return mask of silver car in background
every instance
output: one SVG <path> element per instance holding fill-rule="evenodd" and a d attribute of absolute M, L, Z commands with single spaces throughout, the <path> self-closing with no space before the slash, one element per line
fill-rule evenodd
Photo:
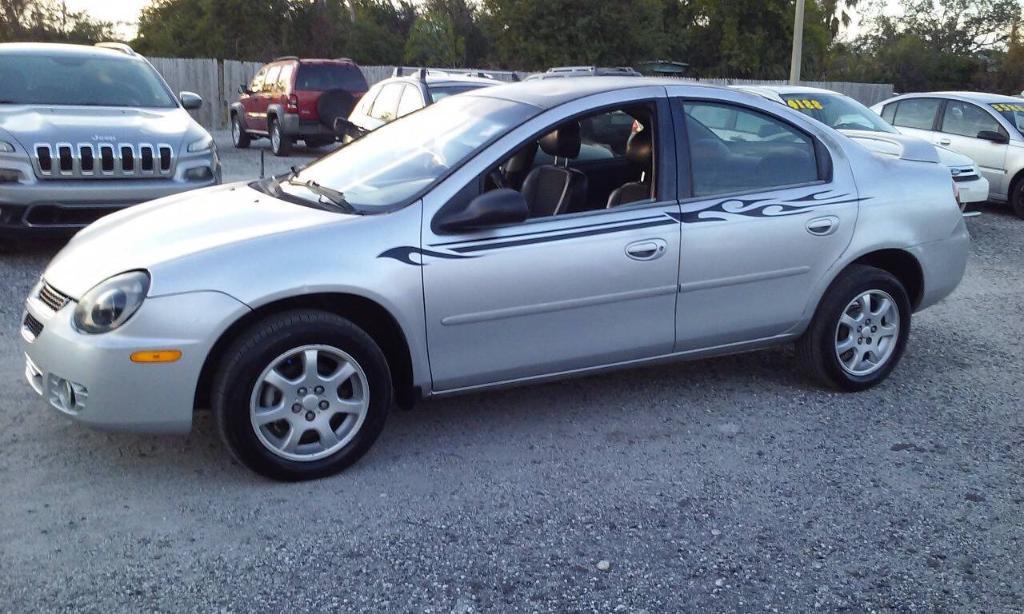
<path fill-rule="evenodd" d="M 778 101 L 834 128 L 879 154 L 899 157 L 906 138 L 919 138 L 905 136 L 887 123 L 876 113 L 852 98 L 830 90 L 805 86 L 782 85 L 778 86 L 733 86 Z M 975 163 L 969 157 L 951 150 L 941 145 L 936 145 L 940 162 L 949 168 L 953 179 L 957 186 L 959 200 L 962 205 L 987 202 L 989 196 L 989 183 Z"/>
<path fill-rule="evenodd" d="M 382 127 L 297 173 L 172 197 L 109 216 L 81 232 L 54 258 L 28 299 L 22 331 L 27 380 L 52 408 L 98 428 L 164 432 L 188 431 L 195 408 L 212 407 L 220 433 L 232 453 L 253 470 L 278 479 L 305 479 L 335 473 L 361 457 L 379 435 L 392 404 L 408 408 L 417 400 L 672 360 L 701 358 L 795 343 L 807 373 L 826 385 L 853 392 L 877 385 L 893 371 L 906 347 L 912 314 L 941 300 L 957 287 L 965 268 L 970 240 L 948 174 L 930 144 L 905 148 L 900 158 L 882 158 L 794 110 L 749 93 L 659 79 L 603 77 L 540 81 L 482 89 L 451 97 Z M 584 147 L 606 149 L 606 156 L 581 156 Z M 716 126 L 724 113 L 732 118 L 728 129 Z"/>
<path fill-rule="evenodd" d="M 901 95 L 877 104 L 871 107 L 902 133 L 918 137 L 968 156 L 979 166 L 990 185 L 989 197 L 992 201 L 1009 203 L 1018 216 L 1024 218 L 1024 122 L 1024 102 L 1019 98 L 994 94 L 970 92 L 933 92 Z"/>
<path fill-rule="evenodd" d="M 18 237 L 42 234 L 68 234 L 115 210 L 192 189 L 215 185 L 221 181 L 221 164 L 211 135 L 186 112 L 203 104 L 198 95 L 183 91 L 176 97 L 156 70 L 126 45 L 112 43 L 95 46 L 25 43 L 0 43 L 0 235 Z"/>

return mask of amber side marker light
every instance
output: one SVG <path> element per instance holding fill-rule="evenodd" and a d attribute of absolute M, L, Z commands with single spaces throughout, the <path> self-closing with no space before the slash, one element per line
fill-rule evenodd
<path fill-rule="evenodd" d="M 131 354 L 130 358 L 132 362 L 139 363 L 167 363 L 174 362 L 180 359 L 182 355 L 181 350 L 151 350 L 149 351 L 141 351 Z"/>

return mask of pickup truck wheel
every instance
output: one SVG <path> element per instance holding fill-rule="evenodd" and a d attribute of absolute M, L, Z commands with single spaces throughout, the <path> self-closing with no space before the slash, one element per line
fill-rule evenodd
<path fill-rule="evenodd" d="M 1015 182 L 1010 198 L 1010 202 L 1014 212 L 1019 218 L 1024 218 L 1024 179 L 1021 179 Z"/>
<path fill-rule="evenodd" d="M 893 370 L 903 355 L 910 329 L 911 307 L 907 292 L 898 279 L 884 270 L 864 265 L 853 265 L 839 276 L 825 294 L 808 329 L 796 344 L 798 356 L 808 372 L 821 383 L 848 391 L 865 390 L 882 382 Z"/>
<path fill-rule="evenodd" d="M 235 458 L 252 470 L 270 478 L 290 481 L 312 479 L 335 474 L 360 459 L 379 436 L 392 402 L 392 380 L 384 353 L 368 334 L 348 320 L 326 312 L 303 310 L 274 315 L 254 326 L 226 352 L 224 362 L 215 379 L 212 398 L 215 417 L 221 437 Z"/>
<path fill-rule="evenodd" d="M 240 149 L 244 149 L 249 147 L 251 143 L 251 139 L 249 135 L 242 126 L 241 118 L 236 115 L 232 119 L 232 135 L 234 147 Z"/>
<path fill-rule="evenodd" d="M 271 119 L 269 129 L 272 151 L 275 156 L 284 157 L 290 155 L 293 143 L 293 139 L 289 136 L 284 134 L 281 128 L 280 123 L 277 119 Z"/>

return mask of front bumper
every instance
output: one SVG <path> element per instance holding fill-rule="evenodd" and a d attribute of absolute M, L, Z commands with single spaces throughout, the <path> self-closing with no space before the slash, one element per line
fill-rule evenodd
<path fill-rule="evenodd" d="M 67 235 L 87 225 L 103 216 L 123 208 L 190 190 L 220 184 L 222 175 L 222 169 L 218 154 L 214 151 L 182 156 L 178 161 L 174 176 L 166 178 L 142 179 L 42 179 L 35 177 L 31 162 L 11 154 L 0 155 L 0 167 L 19 171 L 22 177 L 20 181 L 0 184 L 0 236 Z M 190 179 L 187 174 L 191 169 L 209 168 L 209 176 L 202 179 Z"/>
<path fill-rule="evenodd" d="M 72 301 L 55 313 L 38 299 L 35 290 L 26 305 L 26 316 L 36 320 L 22 330 L 22 346 L 26 360 L 26 377 L 30 385 L 52 407 L 75 420 L 100 429 L 153 433 L 181 433 L 190 430 L 198 380 L 205 360 L 215 341 L 230 324 L 249 311 L 248 307 L 228 295 L 209 291 L 147 298 L 137 313 L 120 329 L 101 335 L 88 335 L 77 332 L 72 326 L 72 316 L 76 303 Z M 177 362 L 153 364 L 135 363 L 129 359 L 135 351 L 177 349 L 183 353 Z M 69 400 L 68 388 L 74 391 Z"/>
<path fill-rule="evenodd" d="M 956 182 L 960 197 L 961 202 L 967 204 L 985 202 L 989 200 L 989 181 L 981 176 L 969 181 L 960 181 Z"/>

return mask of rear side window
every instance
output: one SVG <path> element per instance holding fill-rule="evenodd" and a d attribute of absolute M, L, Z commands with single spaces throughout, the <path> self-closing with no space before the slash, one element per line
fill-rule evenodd
<path fill-rule="evenodd" d="M 396 117 L 398 104 L 404 87 L 401 83 L 387 85 L 383 88 L 375 100 L 370 112 L 370 116 L 385 122 L 393 121 Z"/>
<path fill-rule="evenodd" d="M 367 88 L 366 80 L 358 67 L 350 64 L 301 64 L 298 69 L 295 89 L 305 91 L 324 91 L 336 89 L 340 89 L 352 92 L 365 92 Z"/>
<path fill-rule="evenodd" d="M 686 102 L 684 108 L 693 182 L 693 195 L 698 197 L 757 190 L 766 190 L 818 181 L 820 176 L 815 144 L 811 137 L 787 123 L 751 109 L 718 103 Z"/>
<path fill-rule="evenodd" d="M 294 65 L 290 64 L 287 64 L 282 66 L 280 73 L 277 80 L 278 84 L 278 90 L 284 92 L 289 91 L 292 76 L 294 69 Z"/>
<path fill-rule="evenodd" d="M 943 117 L 941 132 L 975 138 L 981 131 L 1004 132 L 1000 124 L 991 114 L 975 105 L 970 103 L 950 100 L 947 104 Z"/>
<path fill-rule="evenodd" d="M 906 99 L 897 103 L 897 107 L 892 122 L 896 126 L 915 129 L 932 130 L 936 113 L 941 102 L 939 99 Z"/>
<path fill-rule="evenodd" d="M 276 90 L 277 86 L 277 81 L 281 68 L 278 64 L 269 69 L 266 75 L 262 91 L 265 92 L 272 92 Z"/>
<path fill-rule="evenodd" d="M 897 103 L 892 103 L 884 106 L 881 115 L 883 119 L 891 125 L 893 124 L 896 110 L 897 107 Z"/>
<path fill-rule="evenodd" d="M 411 86 L 406 86 L 403 92 L 398 106 L 397 117 L 402 117 L 423 107 L 422 97 L 417 87 Z"/>

